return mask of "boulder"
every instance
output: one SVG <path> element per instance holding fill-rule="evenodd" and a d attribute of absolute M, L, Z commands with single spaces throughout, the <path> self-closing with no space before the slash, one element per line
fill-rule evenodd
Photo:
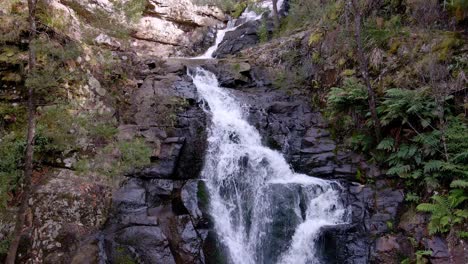
<path fill-rule="evenodd" d="M 115 242 L 119 245 L 113 250 L 118 251 L 120 247 L 133 249 L 132 253 L 136 256 L 132 257 L 146 263 L 165 263 L 170 264 L 175 262 L 174 258 L 171 252 L 167 238 L 158 226 L 131 226 L 119 231 L 115 236 Z M 119 251 L 112 255 L 114 259 L 119 257 Z"/>

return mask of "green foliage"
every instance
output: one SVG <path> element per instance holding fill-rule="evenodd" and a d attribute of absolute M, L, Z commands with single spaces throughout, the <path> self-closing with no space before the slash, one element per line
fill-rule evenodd
<path fill-rule="evenodd" d="M 236 4 L 241 1 L 231 0 L 195 0 L 194 3 L 198 5 L 211 5 L 216 6 L 225 12 L 230 12 L 233 10 L 235 10 Z"/>
<path fill-rule="evenodd" d="M 377 149 L 386 150 L 386 151 L 390 151 L 394 150 L 395 142 L 393 138 L 385 138 L 377 145 Z"/>
<path fill-rule="evenodd" d="M 245 2 L 238 2 L 240 3 L 236 3 L 234 7 L 234 11 L 231 14 L 231 15 L 233 18 L 237 18 L 241 16 L 241 15 L 247 7 L 247 3 Z"/>
<path fill-rule="evenodd" d="M 260 42 L 262 42 L 263 43 L 268 41 L 269 37 L 269 33 L 267 27 L 267 22 L 265 18 L 264 19 L 263 17 L 262 22 L 257 32 L 257 34 L 259 38 Z"/>
<path fill-rule="evenodd" d="M 128 22 L 137 22 L 141 17 L 145 9 L 147 4 L 147 0 L 131 0 L 123 2 L 119 1 L 114 2 L 118 9 L 121 8 L 124 13 L 126 18 Z"/>
<path fill-rule="evenodd" d="M 121 166 L 124 171 L 133 168 L 138 168 L 143 167 L 150 164 L 150 158 L 152 153 L 152 149 L 145 144 L 144 140 L 140 139 L 134 139 L 136 140 L 118 142 L 117 146 L 121 153 Z"/>
<path fill-rule="evenodd" d="M 423 264 L 427 263 L 427 262 L 424 257 L 426 256 L 430 256 L 434 253 L 430 250 L 419 250 L 415 253 L 416 257 L 416 264 Z"/>
<path fill-rule="evenodd" d="M 54 105 L 43 108 L 40 112 L 40 115 L 37 121 L 36 146 L 36 150 L 38 153 L 57 152 L 61 152 L 72 149 L 76 144 L 76 139 L 77 137 L 73 130 L 75 126 L 74 119 L 69 106 L 65 105 Z"/>
<path fill-rule="evenodd" d="M 453 0 L 449 1 L 447 0 L 443 0 L 443 5 L 448 7 L 448 8 L 452 14 L 456 19 L 459 22 L 461 22 L 467 18 L 468 14 L 468 1 L 466 0 Z"/>
<path fill-rule="evenodd" d="M 68 14 L 65 10 L 56 9 L 52 13 L 46 1 L 38 1 L 37 4 L 36 16 L 39 21 L 46 26 L 59 31 L 63 31 L 67 29 L 71 24 Z"/>
<path fill-rule="evenodd" d="M 63 44 L 50 40 L 46 34 L 42 34 L 30 44 L 35 51 L 37 59 L 36 67 L 27 76 L 25 83 L 25 87 L 33 87 L 36 98 L 40 98 L 42 104 L 55 102 L 67 96 L 67 91 L 62 86 L 64 83 L 73 82 L 80 79 L 82 75 L 78 70 L 74 70 L 68 67 L 68 63 L 76 59 L 80 54 L 80 48 L 73 42 Z"/>
<path fill-rule="evenodd" d="M 468 217 L 468 210 L 464 209 L 460 209 L 461 206 L 468 198 L 462 190 L 452 190 L 449 195 L 435 195 L 432 197 L 433 203 L 422 203 L 417 206 L 417 210 L 419 211 L 431 213 L 431 218 L 430 222 L 428 226 L 430 234 L 440 233 L 444 233 L 449 231 L 451 227 L 457 224 L 463 223 Z"/>
<path fill-rule="evenodd" d="M 16 185 L 17 181 L 20 179 L 23 156 L 23 153 L 25 149 L 25 141 L 23 137 L 18 135 L 14 133 L 10 133 L 0 138 L 0 206 L 0 210 L 4 209 L 6 206 L 9 198 L 9 194 L 13 189 Z"/>
<path fill-rule="evenodd" d="M 364 25 L 363 35 L 365 40 L 366 46 L 371 47 L 377 46 L 383 48 L 388 48 L 389 40 L 396 37 L 401 37 L 409 34 L 402 30 L 402 20 L 400 15 L 395 15 L 390 18 L 390 20 L 383 22 L 383 25 L 377 25 L 373 19 L 367 21 Z"/>
<path fill-rule="evenodd" d="M 385 126 L 393 122 L 403 125 L 413 120 L 420 124 L 422 128 L 426 128 L 436 116 L 436 103 L 431 96 L 428 90 L 420 89 L 422 90 L 392 89 L 386 91 L 384 99 L 378 108 L 380 115 L 381 124 Z"/>
<path fill-rule="evenodd" d="M 372 147 L 374 142 L 374 138 L 371 136 L 367 134 L 359 133 L 355 133 L 349 138 L 348 142 L 346 142 L 353 150 L 366 151 L 370 151 Z"/>
<path fill-rule="evenodd" d="M 419 202 L 421 198 L 415 193 L 414 192 L 410 192 L 405 195 L 405 200 L 409 202 L 415 202 L 415 203 Z"/>
<path fill-rule="evenodd" d="M 116 248 L 115 264 L 134 264 L 138 262 L 135 262 L 127 250 L 123 247 L 120 246 Z"/>
<path fill-rule="evenodd" d="M 335 23 L 339 16 L 343 10 L 343 1 L 335 1 L 327 0 L 323 1 L 307 0 L 292 0 L 290 3 L 289 15 L 283 19 L 279 34 L 289 34 L 301 29 L 303 29 L 310 25 L 325 24 L 322 26 L 326 27 L 325 23 Z"/>
<path fill-rule="evenodd" d="M 13 105 L 9 103 L 0 103 L 0 133 L 4 130 L 11 131 L 18 133 L 21 133 L 24 129 L 26 125 L 26 109 L 24 105 Z"/>
<path fill-rule="evenodd" d="M 332 87 L 328 95 L 327 103 L 328 107 L 332 112 L 337 113 L 348 113 L 351 111 L 358 112 L 362 113 L 368 109 L 367 104 L 368 95 L 365 87 L 354 78 L 348 78 L 343 81 L 343 87 Z"/>
<path fill-rule="evenodd" d="M 11 9 L 10 14 L 6 15 L 1 14 L 0 19 L 0 44 L 9 43 L 16 43 L 20 41 L 22 34 L 28 33 L 28 24 L 26 18 L 26 12 L 22 11 L 18 12 L 14 12 L 15 7 L 17 4 L 10 0 L 2 0 L 2 5 L 10 5 Z"/>
<path fill-rule="evenodd" d="M 11 238 L 9 237 L 4 237 L 0 242 L 0 256 L 5 255 L 6 255 L 10 246 L 11 240 Z"/>

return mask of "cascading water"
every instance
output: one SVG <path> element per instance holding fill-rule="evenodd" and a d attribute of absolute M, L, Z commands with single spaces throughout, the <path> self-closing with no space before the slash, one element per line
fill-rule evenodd
<path fill-rule="evenodd" d="M 346 223 L 346 210 L 339 198 L 341 188 L 338 183 L 324 180 L 293 172 L 281 154 L 262 145 L 260 133 L 246 121 L 246 117 L 242 107 L 226 89 L 220 88 L 214 74 L 198 67 L 190 74 L 200 95 L 208 105 L 212 118 L 208 141 L 209 145 L 202 176 L 206 183 L 211 197 L 210 208 L 215 224 L 215 229 L 223 244 L 228 248 L 231 262 L 237 264 L 276 263 L 310 264 L 320 263 L 320 257 L 317 253 L 316 242 L 323 227 Z"/>
<path fill-rule="evenodd" d="M 238 19 L 233 19 L 228 22 L 225 29 L 219 30 L 217 32 L 215 42 L 205 53 L 199 56 L 191 58 L 194 59 L 209 59 L 214 58 L 213 55 L 216 51 L 224 39 L 227 32 L 233 31 L 242 25 L 250 21 L 253 21 L 261 19 L 263 13 L 258 14 L 251 10 L 247 8 L 241 15 Z M 273 6 L 271 0 L 260 3 L 258 7 L 261 9 L 273 10 Z M 281 7 L 283 4 L 284 0 L 279 0 L 276 6 Z"/>

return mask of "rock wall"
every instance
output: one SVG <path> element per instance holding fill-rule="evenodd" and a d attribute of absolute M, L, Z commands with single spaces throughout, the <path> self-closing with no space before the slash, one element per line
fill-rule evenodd
<path fill-rule="evenodd" d="M 186 73 L 186 67 L 175 61 L 156 61 L 147 61 L 147 73 L 139 89 L 134 93 L 132 101 L 134 118 L 133 122 L 121 126 L 119 137 L 124 138 L 142 137 L 150 144 L 154 146 L 152 165 L 145 168 L 129 172 L 127 181 L 113 195 L 111 214 L 102 233 L 105 260 L 110 263 L 118 263 L 124 260 L 133 260 L 145 263 L 205 263 L 206 254 L 202 249 L 211 243 L 208 238 L 210 223 L 206 210 L 208 197 L 202 181 L 198 179 L 203 163 L 204 152 L 206 147 L 206 130 L 207 118 L 198 101 L 195 87 Z M 161 108 L 161 104 L 173 105 Z M 167 116 L 175 113 L 174 117 Z"/>
<path fill-rule="evenodd" d="M 165 57 L 170 56 L 180 56 L 193 55 L 202 52 L 214 42 L 214 28 L 227 20 L 225 14 L 219 9 L 213 6 L 203 6 L 195 5 L 192 0 L 148 0 L 141 17 L 134 21 L 127 21 L 128 17 L 119 5 L 124 4 L 130 1 L 86 0 L 53 0 L 47 2 L 54 11 L 51 15 L 51 20 L 64 25 L 58 30 L 77 41 L 84 41 L 91 36 L 96 44 L 103 45 L 115 49 L 130 49 L 140 55 Z M 112 18 L 117 21 L 130 30 L 130 47 L 124 47 L 128 39 L 109 36 L 106 28 L 114 25 L 107 25 L 108 22 L 98 20 L 108 20 Z M 111 17 L 103 16 L 107 14 Z"/>

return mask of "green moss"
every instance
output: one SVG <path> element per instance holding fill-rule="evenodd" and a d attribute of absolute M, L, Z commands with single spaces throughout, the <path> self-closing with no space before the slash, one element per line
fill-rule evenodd
<path fill-rule="evenodd" d="M 321 32 L 315 32 L 311 34 L 308 41 L 309 46 L 311 46 L 315 44 L 320 42 L 321 41 L 323 37 L 323 33 Z"/>
<path fill-rule="evenodd" d="M 115 263 L 118 264 L 136 264 L 136 263 L 130 255 L 127 249 L 121 246 L 120 246 L 116 248 L 116 255 L 114 259 Z"/>
<path fill-rule="evenodd" d="M 198 185 L 197 194 L 198 204 L 203 211 L 206 212 L 207 212 L 210 205 L 210 196 L 209 191 L 204 181 L 200 180 L 199 182 L 198 180 Z"/>
<path fill-rule="evenodd" d="M 346 77 L 350 77 L 356 74 L 356 71 L 353 69 L 345 69 L 341 74 L 341 75 Z"/>

